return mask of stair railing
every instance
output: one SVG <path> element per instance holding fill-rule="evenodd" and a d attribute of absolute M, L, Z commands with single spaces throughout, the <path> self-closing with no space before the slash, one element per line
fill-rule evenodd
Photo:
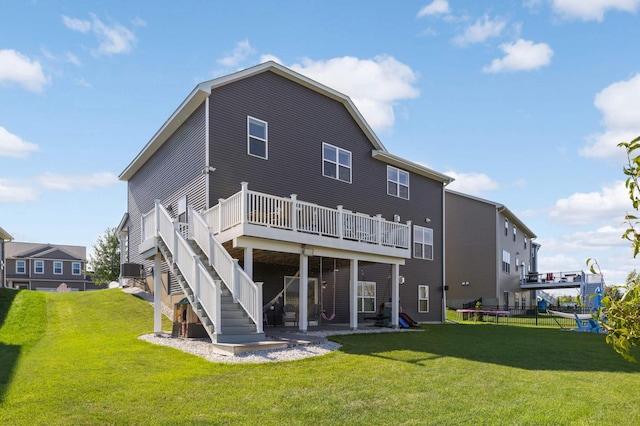
<path fill-rule="evenodd" d="M 216 334 L 222 334 L 221 325 L 221 289 L 200 259 L 183 236 L 179 224 L 174 221 L 157 199 L 155 211 L 158 237 L 163 240 L 172 256 L 174 265 L 180 270 L 186 283 L 194 294 L 194 300 L 198 302 L 214 326 Z"/>
<path fill-rule="evenodd" d="M 211 265 L 231 292 L 235 301 L 241 305 L 255 324 L 257 333 L 263 333 L 262 282 L 255 283 L 238 264 L 238 260 L 233 258 L 215 236 L 203 217 L 189 205 L 188 217 L 191 236 L 208 258 Z"/>

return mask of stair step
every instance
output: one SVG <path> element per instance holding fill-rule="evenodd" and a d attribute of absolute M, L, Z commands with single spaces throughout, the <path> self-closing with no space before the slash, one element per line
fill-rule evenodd
<path fill-rule="evenodd" d="M 215 339 L 216 343 L 248 343 L 262 341 L 266 339 L 264 333 L 240 334 L 236 334 L 228 333 L 226 334 L 219 334 L 215 335 Z"/>

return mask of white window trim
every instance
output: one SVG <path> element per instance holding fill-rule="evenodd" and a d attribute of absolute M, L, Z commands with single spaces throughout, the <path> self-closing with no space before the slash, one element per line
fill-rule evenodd
<path fill-rule="evenodd" d="M 82 271 L 82 264 L 79 262 L 73 262 L 72 265 L 72 275 L 81 275 Z M 75 268 L 76 264 L 78 267 L 78 273 L 75 272 Z"/>
<path fill-rule="evenodd" d="M 37 261 L 34 261 L 34 274 L 44 274 L 44 261 L 39 260 L 35 260 Z M 42 271 L 40 272 L 38 272 L 38 264 L 41 264 L 42 266 Z"/>
<path fill-rule="evenodd" d="M 26 265 L 26 261 L 22 260 L 18 260 L 17 262 L 16 260 L 16 274 L 26 274 L 27 272 Z M 19 266 L 21 265 L 22 267 L 22 271 L 19 270 Z"/>
<path fill-rule="evenodd" d="M 323 142 L 322 147 L 322 173 L 324 177 L 326 177 L 343 182 L 351 184 L 353 180 L 353 156 L 351 151 L 347 150 L 325 142 Z M 341 151 L 349 154 L 349 163 L 348 167 L 349 171 L 349 180 L 347 181 L 340 178 L 339 168 L 348 166 L 341 165 L 339 161 L 339 156 Z M 325 174 L 325 169 L 324 165 L 325 161 L 331 163 L 335 164 L 336 168 L 336 176 L 333 176 Z M 325 146 L 331 147 L 336 150 L 336 160 L 334 161 L 325 158 Z"/>
<path fill-rule="evenodd" d="M 268 123 L 265 121 L 251 116 L 247 116 L 247 154 L 254 157 L 262 159 L 268 160 Z M 251 140 L 252 138 L 265 143 L 265 157 L 251 153 Z M 250 126 L 251 120 L 259 124 L 263 124 L 265 129 L 265 139 L 257 136 L 251 135 L 250 130 Z"/>
<path fill-rule="evenodd" d="M 56 275 L 62 275 L 64 270 L 63 262 L 59 261 L 54 261 L 53 264 L 53 274 Z M 59 264 L 60 266 L 60 273 L 56 272 L 56 265 Z"/>
<path fill-rule="evenodd" d="M 389 165 L 387 165 L 387 194 L 399 198 L 407 200 L 411 199 L 410 198 L 410 173 L 403 170 Z M 397 171 L 398 179 L 399 180 L 395 181 L 389 179 L 389 169 Z M 400 196 L 400 186 L 406 186 L 407 190 L 407 198 Z M 396 184 L 396 188 L 397 190 L 395 194 L 389 192 L 389 182 Z M 400 174 L 406 174 L 407 178 L 407 184 L 405 185 L 400 183 Z"/>
<path fill-rule="evenodd" d="M 417 308 L 419 313 L 428 313 L 430 309 L 429 289 L 429 285 L 419 285 L 418 288 L 418 304 Z M 424 300 L 426 300 L 427 304 L 427 310 L 421 310 L 421 304 L 420 302 Z M 425 289 L 426 298 L 422 298 L 421 295 L 421 289 L 425 288 L 423 289 Z"/>
<path fill-rule="evenodd" d="M 433 229 L 431 228 L 414 225 L 413 240 L 414 238 L 413 245 L 413 257 L 419 259 L 428 260 L 432 261 L 433 259 L 434 248 L 433 239 Z M 422 235 L 424 236 L 425 231 L 429 231 L 431 235 L 431 243 L 427 243 L 423 241 L 416 241 L 415 236 L 415 232 L 418 228 L 422 230 Z M 422 245 L 422 256 L 417 256 L 415 248 L 417 243 Z M 431 246 L 431 256 L 426 258 L 426 253 L 425 246 Z"/>
<path fill-rule="evenodd" d="M 358 302 L 358 313 L 376 313 L 376 307 L 377 287 L 376 282 L 366 281 L 358 281 L 358 294 L 357 298 Z M 373 296 L 364 296 L 361 289 L 368 285 L 373 285 Z M 373 299 L 373 310 L 364 310 L 364 304 L 365 299 Z"/>
<path fill-rule="evenodd" d="M 511 268 L 511 264 L 510 257 L 511 253 L 505 250 L 503 250 L 502 265 L 502 271 L 508 274 L 510 274 Z"/>

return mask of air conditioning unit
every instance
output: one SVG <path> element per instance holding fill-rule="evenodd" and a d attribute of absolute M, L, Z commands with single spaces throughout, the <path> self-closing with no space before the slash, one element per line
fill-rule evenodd
<path fill-rule="evenodd" d="M 121 266 L 121 276 L 124 278 L 143 278 L 143 265 L 135 263 L 122 263 Z"/>

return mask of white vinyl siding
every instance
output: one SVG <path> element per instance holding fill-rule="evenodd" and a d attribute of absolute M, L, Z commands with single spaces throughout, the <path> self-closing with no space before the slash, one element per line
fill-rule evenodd
<path fill-rule="evenodd" d="M 259 119 L 248 116 L 247 119 L 247 147 L 249 155 L 265 159 L 268 159 L 268 123 Z"/>
<path fill-rule="evenodd" d="M 352 182 L 352 156 L 351 152 L 327 143 L 323 143 L 323 176 L 350 183 Z"/>

